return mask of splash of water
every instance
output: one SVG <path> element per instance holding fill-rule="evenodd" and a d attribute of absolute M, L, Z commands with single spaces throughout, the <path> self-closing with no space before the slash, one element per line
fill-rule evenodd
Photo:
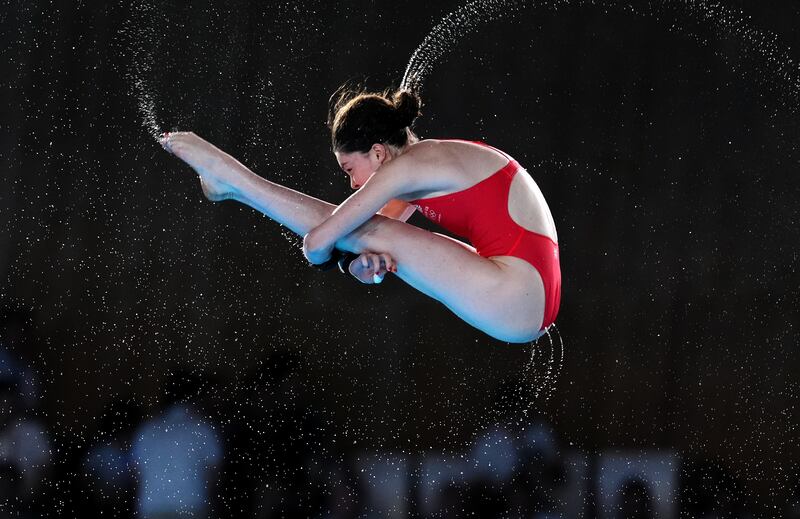
<path fill-rule="evenodd" d="M 711 28 L 717 38 L 733 40 L 738 43 L 740 52 L 749 57 L 756 70 L 749 72 L 755 80 L 768 89 L 776 92 L 784 107 L 796 113 L 800 97 L 800 67 L 789 55 L 788 51 L 780 45 L 775 35 L 750 26 L 742 12 L 707 0 L 663 0 L 649 3 L 644 7 L 625 2 L 611 0 L 602 4 L 603 8 L 611 8 L 638 15 L 651 17 L 684 15 L 689 19 Z M 538 8 L 556 10 L 564 6 L 579 7 L 598 5 L 594 0 L 560 0 L 542 1 L 520 0 L 472 0 L 443 18 L 430 32 L 412 54 L 404 74 L 401 87 L 421 92 L 424 81 L 438 63 L 465 38 L 488 23 L 515 16 L 524 9 Z M 687 34 L 701 44 L 707 43 L 700 35 L 692 31 L 688 24 L 672 23 L 669 30 Z M 719 50 L 715 50 L 716 54 L 734 70 L 741 73 L 746 72 Z"/>
<path fill-rule="evenodd" d="M 158 121 L 155 101 L 153 95 L 154 90 L 149 82 L 153 72 L 154 48 L 158 47 L 160 39 L 154 28 L 154 24 L 148 22 L 157 15 L 153 6 L 144 1 L 137 1 L 133 10 L 137 15 L 136 19 L 129 20 L 123 30 L 131 40 L 132 44 L 127 47 L 133 52 L 132 69 L 127 71 L 126 76 L 133 89 L 133 95 L 137 99 L 139 112 L 144 126 L 156 142 L 163 132 Z M 144 46 L 139 42 L 149 42 L 150 46 Z"/>
<path fill-rule="evenodd" d="M 137 93 L 139 111 L 144 125 L 149 131 L 150 135 L 157 141 L 162 133 L 163 133 L 157 121 L 156 112 L 156 106 L 153 98 L 146 86 L 144 80 L 138 79 L 134 83 L 134 88 Z"/>
<path fill-rule="evenodd" d="M 516 7 L 516 2 L 500 0 L 473 0 L 444 17 L 431 31 L 414 51 L 408 64 L 400 88 L 420 91 L 424 81 L 432 69 L 462 39 L 490 21 L 498 20 L 513 13 Z"/>
<path fill-rule="evenodd" d="M 564 345 L 562 337 L 557 327 L 553 325 L 546 330 L 547 341 L 538 341 L 533 344 L 530 358 L 523 371 L 520 391 L 524 394 L 530 390 L 531 394 L 526 404 L 525 413 L 535 404 L 542 404 L 547 402 L 555 392 L 556 384 L 562 370 L 564 354 Z"/>

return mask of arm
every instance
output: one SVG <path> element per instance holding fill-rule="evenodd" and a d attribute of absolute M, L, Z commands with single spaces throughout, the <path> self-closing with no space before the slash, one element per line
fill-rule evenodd
<path fill-rule="evenodd" d="M 314 264 L 322 263 L 328 259 L 337 241 L 347 235 L 372 217 L 390 200 L 400 195 L 404 189 L 396 174 L 391 176 L 387 170 L 373 176 L 357 191 L 336 208 L 328 219 L 305 235 L 303 243 L 304 254 L 309 261 Z"/>
<path fill-rule="evenodd" d="M 417 190 L 415 179 L 421 176 L 417 174 L 416 159 L 408 156 L 401 156 L 383 166 L 357 191 L 336 208 L 329 218 L 309 232 L 304 238 L 303 250 L 306 257 L 311 263 L 318 264 L 328 259 L 337 241 L 346 236 L 371 218 L 390 201 L 403 195 Z"/>

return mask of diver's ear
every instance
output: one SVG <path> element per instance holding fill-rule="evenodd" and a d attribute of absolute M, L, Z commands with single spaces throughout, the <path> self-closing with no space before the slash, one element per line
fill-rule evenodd
<path fill-rule="evenodd" d="M 371 151 L 375 154 L 377 159 L 379 163 L 383 163 L 387 155 L 386 150 L 387 152 L 385 145 L 378 143 L 372 145 Z"/>

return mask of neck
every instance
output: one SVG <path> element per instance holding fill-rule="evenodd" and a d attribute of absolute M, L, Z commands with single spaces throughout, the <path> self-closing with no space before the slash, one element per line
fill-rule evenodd
<path fill-rule="evenodd" d="M 392 151 L 393 156 L 397 156 L 404 153 L 408 150 L 410 146 L 419 142 L 419 138 L 410 131 L 408 131 L 408 139 L 405 145 L 397 148 L 393 147 L 389 147 Z"/>

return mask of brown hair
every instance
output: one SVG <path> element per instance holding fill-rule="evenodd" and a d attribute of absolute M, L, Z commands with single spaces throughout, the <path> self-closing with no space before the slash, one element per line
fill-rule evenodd
<path fill-rule="evenodd" d="M 399 147 L 404 146 L 408 141 L 410 128 L 415 120 L 420 114 L 421 100 L 417 94 L 409 90 L 385 91 L 381 93 L 370 93 L 363 90 L 355 90 L 345 84 L 332 95 L 329 102 L 328 126 L 331 131 L 332 145 L 333 151 L 348 152 L 366 152 L 376 143 L 388 144 Z"/>

